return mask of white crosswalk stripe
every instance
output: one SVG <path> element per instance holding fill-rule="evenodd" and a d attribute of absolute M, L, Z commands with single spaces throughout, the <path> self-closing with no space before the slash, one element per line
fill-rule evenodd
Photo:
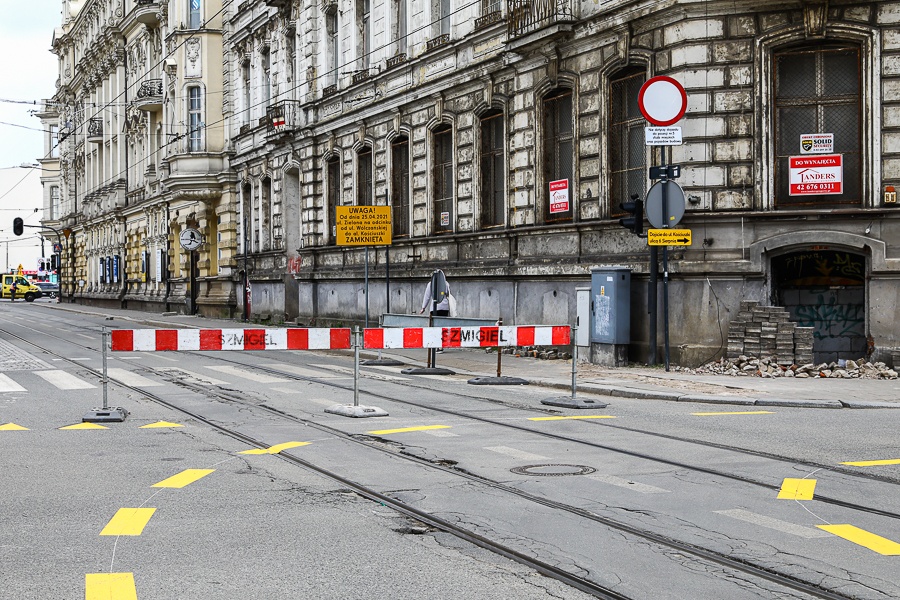
<path fill-rule="evenodd" d="M 73 375 L 65 371 L 59 370 L 48 370 L 46 371 L 34 371 L 35 374 L 54 386 L 61 390 L 84 389 L 96 388 L 96 386 Z"/>
<path fill-rule="evenodd" d="M 0 392 L 24 392 L 28 390 L 21 386 L 6 375 L 0 374 Z"/>
<path fill-rule="evenodd" d="M 484 449 L 514 458 L 522 460 L 548 460 L 548 458 L 544 456 L 530 453 L 506 446 L 496 446 L 492 447 L 485 447 Z"/>
<path fill-rule="evenodd" d="M 281 363 L 267 363 L 260 366 L 278 370 L 303 377 L 323 379 L 347 379 L 346 375 L 337 375 L 325 372 L 315 369 L 310 369 L 298 366 Z"/>
<path fill-rule="evenodd" d="M 585 476 L 595 481 L 619 487 L 640 493 L 648 494 L 669 493 L 669 490 L 646 484 L 639 483 L 632 480 L 626 479 L 612 475 L 594 474 Z"/>
<path fill-rule="evenodd" d="M 158 370 L 174 374 L 186 378 L 192 383 L 203 385 L 225 385 L 227 382 L 207 375 L 184 369 L 175 367 L 166 367 L 158 369 Z"/>
<path fill-rule="evenodd" d="M 148 379 L 125 369 L 117 368 L 109 368 L 107 371 L 108 376 L 126 385 L 138 387 L 151 387 L 164 385 L 164 383 Z"/>
<path fill-rule="evenodd" d="M 232 366 L 222 365 L 224 366 L 206 366 L 205 368 L 242 378 L 261 383 L 285 383 L 291 380 L 258 373 Z"/>

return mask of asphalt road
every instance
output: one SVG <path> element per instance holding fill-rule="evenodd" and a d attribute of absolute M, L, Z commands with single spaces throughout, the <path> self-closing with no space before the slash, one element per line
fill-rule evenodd
<path fill-rule="evenodd" d="M 129 418 L 101 429 L 64 429 L 102 401 L 100 326 L 133 328 L 136 324 L 64 311 L 52 305 L 0 303 L 0 451 L 6 459 L 0 506 L 5 524 L 0 530 L 0 596 L 14 598 L 106 597 L 152 599 L 193 598 L 583 598 L 587 594 L 393 509 L 392 502 L 629 598 L 900 598 L 897 569 L 900 558 L 900 465 L 851 466 L 840 463 L 897 459 L 897 411 L 735 407 L 616 398 L 607 409 L 587 412 L 546 407 L 539 400 L 560 392 L 541 388 L 470 386 L 461 376 L 406 376 L 396 367 L 363 367 L 359 382 L 361 403 L 385 409 L 390 416 L 356 420 L 323 412 L 327 406 L 353 401 L 353 360 L 348 352 L 109 353 L 108 403 L 129 410 Z"/>

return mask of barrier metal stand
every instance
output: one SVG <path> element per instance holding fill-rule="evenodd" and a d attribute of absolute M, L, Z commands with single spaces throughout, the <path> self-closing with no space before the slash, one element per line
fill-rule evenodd
<path fill-rule="evenodd" d="M 102 347 L 101 353 L 102 359 L 102 407 L 92 409 L 82 417 L 82 421 L 95 423 L 112 422 L 123 422 L 130 412 L 121 407 L 114 407 L 110 408 L 108 405 L 108 384 L 107 361 L 107 348 L 109 344 L 109 334 L 106 327 L 101 327 Z"/>
<path fill-rule="evenodd" d="M 496 346 L 497 356 L 497 372 L 496 377 L 476 377 L 468 380 L 467 383 L 474 385 L 527 385 L 530 383 L 526 380 L 518 377 L 504 377 L 501 373 L 501 359 L 502 355 L 501 346 Z M 502 327 L 502 317 L 497 322 L 497 327 Z"/>
<path fill-rule="evenodd" d="M 388 416 L 389 413 L 382 409 L 377 407 L 359 405 L 359 385 L 360 349 L 363 345 L 362 338 L 362 333 L 357 325 L 353 330 L 354 366 L 354 382 L 353 405 L 337 404 L 325 409 L 324 412 L 337 415 L 358 418 L 362 418 Z"/>
<path fill-rule="evenodd" d="M 575 409 L 598 408 L 604 408 L 608 406 L 608 403 L 600 402 L 595 400 L 576 397 L 577 379 L 577 370 L 576 337 L 577 325 L 573 325 L 571 329 L 572 351 L 571 390 L 571 397 L 566 396 L 549 398 L 541 401 L 541 404 Z"/>

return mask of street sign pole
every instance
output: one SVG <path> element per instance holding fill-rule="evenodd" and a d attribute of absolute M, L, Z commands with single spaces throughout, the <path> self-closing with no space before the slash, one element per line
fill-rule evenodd
<path fill-rule="evenodd" d="M 668 271 L 668 246 L 663 246 L 663 280 L 664 328 L 664 337 L 665 369 L 667 373 L 670 369 L 669 321 L 669 290 L 668 286 L 669 282 Z M 663 180 L 662 197 L 662 205 L 663 215 L 668 215 L 668 193 L 669 181 L 667 177 Z M 668 146 L 662 146 L 663 162 L 668 167 L 669 163 L 668 154 Z M 664 228 L 669 228 L 669 219 L 665 218 Z"/>

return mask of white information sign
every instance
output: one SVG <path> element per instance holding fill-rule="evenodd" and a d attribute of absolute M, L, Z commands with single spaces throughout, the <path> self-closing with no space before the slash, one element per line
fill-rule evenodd
<path fill-rule="evenodd" d="M 659 127 L 651 127 L 649 126 L 645 128 L 645 141 L 647 146 L 664 146 L 683 145 L 682 134 L 682 128 L 677 126 Z"/>
<path fill-rule="evenodd" d="M 565 212 L 569 212 L 569 183 L 568 179 L 549 182 L 550 201 L 549 212 L 552 214 Z"/>
<path fill-rule="evenodd" d="M 830 154 L 834 153 L 834 133 L 825 133 L 823 134 L 801 134 L 800 139 L 800 150 L 801 154 Z"/>

